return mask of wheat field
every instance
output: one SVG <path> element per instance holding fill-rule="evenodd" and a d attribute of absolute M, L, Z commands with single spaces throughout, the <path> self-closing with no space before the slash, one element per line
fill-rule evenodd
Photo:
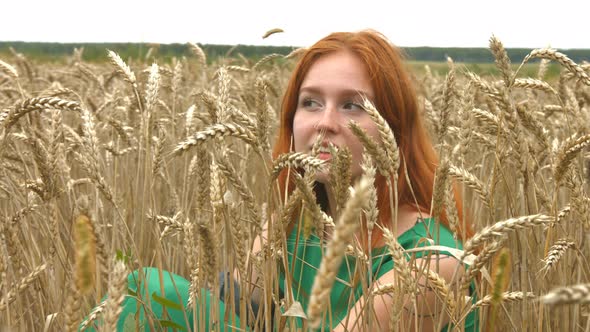
<path fill-rule="evenodd" d="M 132 296 L 125 284 L 128 272 L 151 265 L 183 276 L 191 281 L 191 299 L 197 302 L 203 288 L 217 294 L 221 271 L 238 271 L 245 295 L 241 307 L 249 297 L 249 270 L 264 276 L 261 288 L 265 303 L 275 303 L 275 312 L 266 311 L 254 329 L 261 330 L 273 319 L 287 330 L 294 330 L 293 317 L 304 315 L 288 298 L 280 300 L 272 290 L 278 272 L 274 263 L 285 257 L 283 227 L 303 200 L 309 210 L 322 214 L 309 197 L 309 184 L 302 180 L 292 199 L 283 199 L 276 185 L 276 173 L 285 168 L 315 169 L 324 165 L 315 157 L 290 154 L 273 161 L 270 153 L 278 123 L 281 97 L 298 54 L 271 54 L 256 62 L 240 56 L 209 60 L 199 46 L 189 43 L 194 54 L 165 63 L 147 54 L 145 58 L 123 60 L 114 52 L 107 50 L 111 62 L 100 64 L 83 62 L 83 50 L 77 50 L 60 64 L 36 63 L 16 52 L 0 61 L 0 330 L 19 331 L 70 331 L 102 321 L 101 329 L 110 331 L 117 321 L 124 296 Z M 458 329 L 466 314 L 477 309 L 482 330 L 512 331 L 590 331 L 590 268 L 588 264 L 590 224 L 588 185 L 590 178 L 590 63 L 576 64 L 564 54 L 551 49 L 533 50 L 521 63 L 538 67 L 536 77 L 522 77 L 518 64 L 511 64 L 500 41 L 492 37 L 489 44 L 500 74 L 482 78 L 449 59 L 447 75 L 433 74 L 427 67 L 414 79 L 423 115 L 440 158 L 434 190 L 433 209 L 445 209 L 452 223 L 458 213 L 449 198 L 453 183 L 463 194 L 463 205 L 476 233 L 459 256 L 471 264 L 464 277 L 447 284 L 430 271 L 427 277 Z M 412 273 L 400 274 L 403 284 L 367 290 L 364 299 L 384 291 L 400 298 L 417 283 Z M 273 225 L 259 255 L 249 254 L 254 240 L 268 223 Z M 371 186 L 366 181 L 355 190 L 357 201 L 370 213 L 366 200 Z M 353 239 L 340 244 L 347 254 L 362 258 L 363 252 Z M 549 81 L 544 76 L 550 62 L 560 65 L 559 78 Z M 465 298 L 465 286 L 475 280 L 478 302 Z M 322 224 L 344 234 L 347 228 L 323 215 Z M 392 321 L 381 324 L 403 332 L 403 322 Z M 174 327 L 163 321 L 155 325 Z"/>

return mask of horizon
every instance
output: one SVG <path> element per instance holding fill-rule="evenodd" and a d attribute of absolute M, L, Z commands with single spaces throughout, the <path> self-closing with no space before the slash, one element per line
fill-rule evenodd
<path fill-rule="evenodd" d="M 112 44 L 141 44 L 154 46 L 165 45 L 184 45 L 189 42 L 172 42 L 168 43 L 148 42 L 143 41 L 141 42 L 110 41 L 98 42 L 100 41 L 82 42 L 71 42 L 49 41 L 34 41 L 12 40 L 0 40 L 0 43 L 17 43 L 40 44 L 50 44 L 73 45 L 82 45 L 86 44 L 89 45 Z M 489 49 L 489 46 L 432 46 L 426 45 L 408 46 L 395 44 L 397 47 L 404 48 L 423 48 L 446 49 Z M 212 43 L 208 43 L 194 42 L 197 44 L 207 46 L 207 45 L 216 46 L 242 46 L 265 47 L 289 47 L 293 48 L 304 47 L 295 45 L 249 44 L 240 43 L 234 44 Z M 550 48 L 560 50 L 590 50 L 590 47 L 574 47 L 570 48 L 548 47 Z M 514 47 L 505 47 L 505 49 L 536 49 L 533 47 L 522 47 L 518 46 Z"/>

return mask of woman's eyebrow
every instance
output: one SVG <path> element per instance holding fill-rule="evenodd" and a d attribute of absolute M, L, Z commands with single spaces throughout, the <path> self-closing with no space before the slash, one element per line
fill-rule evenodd
<path fill-rule="evenodd" d="M 363 98 L 361 97 L 365 96 L 372 101 L 373 97 L 369 92 L 363 90 L 353 89 L 341 89 L 343 90 L 338 90 L 338 95 L 340 96 L 351 97 L 358 97 Z M 318 94 L 323 92 L 323 89 L 319 87 L 311 86 L 308 86 L 300 88 L 300 94 L 303 93 L 313 93 Z"/>

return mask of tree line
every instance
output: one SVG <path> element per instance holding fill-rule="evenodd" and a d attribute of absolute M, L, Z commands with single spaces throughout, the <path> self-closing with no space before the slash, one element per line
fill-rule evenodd
<path fill-rule="evenodd" d="M 113 50 L 123 58 L 145 59 L 149 55 L 164 61 L 168 61 L 175 57 L 189 56 L 191 52 L 187 44 L 111 43 L 57 43 L 35 42 L 0 42 L 0 56 L 16 52 L 21 53 L 29 58 L 44 61 L 63 61 L 64 56 L 72 55 L 75 49 L 85 48 L 82 56 L 85 61 L 98 62 L 107 60 L 107 49 Z M 409 60 L 433 62 L 445 61 L 448 56 L 457 62 L 470 63 L 489 63 L 495 61 L 489 49 L 485 48 L 458 48 L 422 47 L 402 47 Z M 223 57 L 236 56 L 240 54 L 249 59 L 257 59 L 272 53 L 287 55 L 297 47 L 281 46 L 232 45 L 198 44 L 204 51 L 210 61 Z M 560 51 L 576 62 L 590 61 L 590 49 L 569 49 Z M 507 48 L 508 55 L 513 63 L 519 63 L 533 49 L 527 48 Z"/>

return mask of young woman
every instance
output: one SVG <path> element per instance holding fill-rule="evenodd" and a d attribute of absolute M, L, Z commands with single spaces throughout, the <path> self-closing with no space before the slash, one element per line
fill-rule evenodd
<path fill-rule="evenodd" d="M 367 236 L 366 223 L 362 223 L 355 239 L 371 262 L 360 262 L 349 254 L 339 268 L 321 324 L 321 330 L 349 331 L 388 330 L 391 313 L 399 310 L 404 331 L 432 331 L 449 327 L 450 318 L 443 309 L 446 305 L 430 287 L 424 274 L 414 273 L 418 288 L 415 298 L 396 304 L 404 307 L 394 308 L 396 297 L 389 294 L 363 296 L 364 292 L 373 290 L 376 286 L 394 283 L 396 271 L 382 229 L 392 230 L 402 248 L 411 249 L 432 244 L 461 249 L 463 244 L 452 235 L 444 212 L 436 218 L 430 216 L 435 170 L 438 163 L 437 157 L 421 118 L 415 92 L 399 51 L 382 35 L 372 30 L 353 33 L 333 33 L 317 42 L 303 53 L 292 75 L 283 99 L 279 132 L 274 151 L 274 157 L 293 151 L 310 154 L 320 134 L 319 158 L 330 164 L 333 151 L 348 148 L 351 156 L 351 186 L 362 176 L 363 145 L 348 126 L 352 120 L 377 142 L 381 143 L 379 129 L 363 106 L 365 97 L 373 104 L 394 134 L 399 151 L 400 166 L 396 182 L 378 173 L 375 179 L 379 217 L 371 237 Z M 289 295 L 307 312 L 314 279 L 320 266 L 329 234 L 323 240 L 315 234 L 304 236 L 301 225 L 302 218 L 295 218 L 287 229 L 287 261 L 281 264 L 278 280 L 279 296 Z M 465 267 L 447 251 L 414 251 L 410 257 L 415 266 L 426 266 L 450 283 L 457 280 Z M 148 282 L 146 294 L 164 289 L 166 298 L 187 304 L 189 281 L 164 271 L 162 283 L 156 269 L 145 269 Z M 337 198 L 328 171 L 316 172 L 314 190 L 319 204 L 327 215 L 335 217 Z M 123 328 L 125 320 L 139 312 L 137 300 L 127 299 L 119 322 L 119 328 Z M 172 310 L 167 313 L 173 322 L 185 327 L 193 324 L 193 315 Z M 292 192 L 294 188 L 292 174 L 295 170 L 281 172 L 279 179 L 282 192 Z M 476 313 L 470 313 L 463 322 L 466 331 L 477 331 Z M 457 238 L 466 239 L 472 235 L 467 223 L 460 222 Z M 397 186 L 397 207 L 391 207 L 391 185 Z M 156 317 L 161 311 L 161 301 L 152 302 L 152 309 Z M 231 325 L 246 325 L 232 318 L 222 329 L 229 330 Z M 130 288 L 137 289 L 136 272 L 129 277 Z M 456 192 L 456 204 L 461 218 L 461 202 Z M 307 326 L 299 317 L 294 325 L 298 327 Z M 260 241 L 255 240 L 253 251 L 260 251 Z M 273 330 L 284 328 L 273 321 Z M 220 317 L 227 317 L 222 303 Z M 260 297 L 253 302 L 262 303 Z"/>
<path fill-rule="evenodd" d="M 382 35 L 374 31 L 362 31 L 355 33 L 334 33 L 320 40 L 303 54 L 292 75 L 283 100 L 280 130 L 274 152 L 275 156 L 288 152 L 292 145 L 297 152 L 310 153 L 318 135 L 323 134 L 319 158 L 330 160 L 328 144 L 340 148 L 347 147 L 351 153 L 351 170 L 353 182 L 361 176 L 362 144 L 348 127 L 349 121 L 354 121 L 379 143 L 379 129 L 363 107 L 363 97 L 369 99 L 390 127 L 396 139 L 402 165 L 399 169 L 397 188 L 399 199 L 396 222 L 392 222 L 388 181 L 380 174 L 375 181 L 380 226 L 395 231 L 398 242 L 406 249 L 424 246 L 428 238 L 440 245 L 455 248 L 462 248 L 461 241 L 455 241 L 444 212 L 437 222 L 429 216 L 437 158 L 420 116 L 415 92 L 399 51 Z M 362 284 L 353 287 L 354 267 L 348 262 L 342 264 L 331 292 L 330 303 L 323 326 L 328 330 L 345 331 L 359 331 L 368 326 L 358 314 L 366 304 L 359 300 Z M 314 237 L 302 242 L 298 225 L 292 225 L 287 241 L 295 296 L 306 310 L 314 279 L 322 257 L 319 237 Z M 406 330 L 431 331 L 448 323 L 450 318 L 441 311 L 442 303 L 437 303 L 437 295 L 425 286 L 416 298 L 416 304 L 405 303 L 403 312 Z M 375 227 L 369 248 L 373 254 L 372 273 L 377 285 L 394 283 L 393 261 L 385 249 L 386 245 L 380 227 Z M 447 252 L 441 252 L 437 255 L 424 251 L 412 255 L 417 266 L 429 266 L 449 283 L 463 272 L 463 266 Z M 327 173 L 316 173 L 315 195 L 328 214 L 336 209 L 336 198 Z M 387 295 L 374 297 L 372 305 L 377 324 L 373 324 L 371 328 L 387 330 L 394 299 Z M 472 313 L 466 318 L 465 331 L 477 330 L 476 314 Z M 468 227 L 459 228 L 458 238 L 467 239 L 473 234 Z M 366 230 L 360 229 L 357 238 L 361 243 L 367 243 Z M 281 179 L 283 187 L 293 188 L 285 175 Z M 463 211 L 459 197 L 455 194 L 458 211 Z M 417 284 L 426 284 L 421 276 Z"/>

